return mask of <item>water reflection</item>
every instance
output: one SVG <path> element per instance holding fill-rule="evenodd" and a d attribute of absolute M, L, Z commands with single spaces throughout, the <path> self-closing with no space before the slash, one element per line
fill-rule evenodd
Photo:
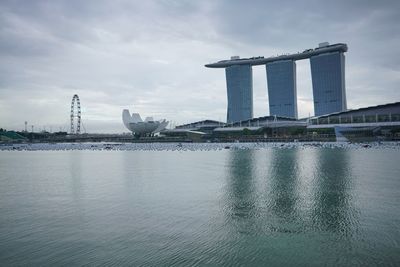
<path fill-rule="evenodd" d="M 270 191 L 267 197 L 266 202 L 270 209 L 274 214 L 282 219 L 289 220 L 294 220 L 297 216 L 297 211 L 296 207 L 298 199 L 298 176 L 299 172 L 298 167 L 298 161 L 302 159 L 297 158 L 298 152 L 296 149 L 290 150 L 283 150 L 279 149 L 274 151 L 272 155 L 271 162 L 272 162 L 270 170 L 265 177 L 265 179 L 269 179 L 271 184 Z"/>
<path fill-rule="evenodd" d="M 254 160 L 254 150 L 245 150 L 241 151 L 237 150 L 229 151 L 228 162 L 229 176 L 227 180 L 227 188 L 226 192 L 227 196 L 226 200 L 228 204 L 227 211 L 230 216 L 236 217 L 248 217 L 254 215 L 255 210 L 255 200 L 256 198 L 254 186 L 254 168 L 253 164 Z"/>
<path fill-rule="evenodd" d="M 292 233 L 308 231 L 314 232 L 320 230 L 334 232 L 352 233 L 357 222 L 357 213 L 352 204 L 352 179 L 349 164 L 349 153 L 344 150 L 315 150 L 277 149 L 268 152 L 251 150 L 237 151 L 229 151 L 227 166 L 228 167 L 224 203 L 224 210 L 228 223 L 233 223 L 239 232 L 246 231 L 250 234 L 252 230 L 273 232 Z M 262 157 L 267 157 L 269 164 L 264 163 Z"/>
<path fill-rule="evenodd" d="M 353 187 L 351 171 L 349 166 L 350 158 L 349 151 L 337 149 L 333 151 L 319 150 L 315 158 L 316 164 L 315 169 L 313 195 L 314 203 L 312 209 L 312 218 L 314 227 L 327 231 L 349 233 L 353 230 L 357 222 L 357 213 L 352 204 L 352 196 L 351 192 Z"/>
<path fill-rule="evenodd" d="M 82 162 L 81 151 L 74 151 L 69 154 L 69 168 L 68 168 L 70 173 L 71 187 L 72 196 L 74 201 L 79 203 L 81 200 L 83 196 L 82 185 Z"/>

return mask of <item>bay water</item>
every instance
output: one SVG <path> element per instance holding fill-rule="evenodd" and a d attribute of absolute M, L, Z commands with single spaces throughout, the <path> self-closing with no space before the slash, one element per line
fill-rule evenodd
<path fill-rule="evenodd" d="M 160 266 L 352 266 L 400 265 L 400 149 L 372 149 L 310 148 L 230 149 L 211 151 L 98 151 L 82 150 L 60 151 L 0 151 L 0 266 L 66 266 L 99 265 Z"/>

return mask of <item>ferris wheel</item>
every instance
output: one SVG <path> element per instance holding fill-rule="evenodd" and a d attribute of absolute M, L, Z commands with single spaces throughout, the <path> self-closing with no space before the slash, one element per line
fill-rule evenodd
<path fill-rule="evenodd" d="M 71 126 L 70 130 L 71 134 L 80 134 L 81 120 L 81 109 L 79 96 L 76 94 L 75 94 L 72 99 L 71 106 L 71 111 L 70 116 Z M 74 125 L 75 123 L 75 117 L 76 119 L 76 132 L 75 129 Z"/>

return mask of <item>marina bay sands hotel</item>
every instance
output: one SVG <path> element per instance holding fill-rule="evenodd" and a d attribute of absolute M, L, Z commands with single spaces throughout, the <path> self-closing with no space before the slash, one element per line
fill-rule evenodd
<path fill-rule="evenodd" d="M 253 118 L 253 95 L 252 66 L 261 65 L 265 65 L 266 69 L 268 90 L 270 115 L 285 117 L 297 118 L 296 64 L 295 60 L 310 59 L 312 79 L 314 108 L 315 116 L 344 111 L 347 109 L 346 101 L 345 82 L 345 58 L 344 53 L 348 50 L 347 45 L 341 43 L 330 45 L 327 43 L 321 43 L 318 48 L 305 50 L 303 53 L 292 54 L 266 58 L 262 57 L 243 58 L 233 57 L 229 60 L 223 60 L 216 63 L 204 65 L 209 68 L 225 68 L 227 88 L 228 105 L 227 116 L 227 122 L 235 122 L 247 120 Z"/>

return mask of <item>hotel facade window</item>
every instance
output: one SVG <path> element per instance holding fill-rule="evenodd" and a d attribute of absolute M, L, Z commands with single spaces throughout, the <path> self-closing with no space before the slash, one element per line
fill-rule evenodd
<path fill-rule="evenodd" d="M 343 53 L 339 52 L 333 52 L 335 53 L 321 54 L 310 58 L 312 79 L 314 104 L 314 112 L 316 116 L 338 112 L 347 110 L 345 87 L 345 58 Z"/>
<path fill-rule="evenodd" d="M 253 118 L 253 92 L 252 71 L 252 67 L 249 65 L 234 65 L 229 67 L 225 68 L 226 75 L 227 91 L 228 108 L 227 113 L 227 123 L 242 121 L 247 120 Z"/>
<path fill-rule="evenodd" d="M 273 115 L 285 117 L 297 118 L 297 102 L 296 79 L 296 65 L 294 61 L 290 60 L 286 60 L 284 61 L 278 61 L 266 64 L 267 82 L 268 89 L 269 107 L 270 115 L 274 116 Z"/>

